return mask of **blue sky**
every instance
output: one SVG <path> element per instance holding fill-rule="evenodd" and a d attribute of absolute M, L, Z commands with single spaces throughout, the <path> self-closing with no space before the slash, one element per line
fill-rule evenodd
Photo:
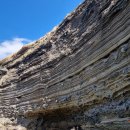
<path fill-rule="evenodd" d="M 23 44 L 33 41 L 41 37 L 47 33 L 47 32 L 51 31 L 53 27 L 59 24 L 63 20 L 65 16 L 76 8 L 80 3 L 84 1 L 85 0 L 0 0 L 0 59 L 1 59 L 10 54 L 13 53 L 23 46 Z M 6 48 L 10 48 L 12 45 L 12 52 L 11 50 L 8 52 Z M 14 45 L 14 49 L 13 51 L 13 47 Z M 7 46 L 11 45 L 10 46 L 10 47 Z"/>

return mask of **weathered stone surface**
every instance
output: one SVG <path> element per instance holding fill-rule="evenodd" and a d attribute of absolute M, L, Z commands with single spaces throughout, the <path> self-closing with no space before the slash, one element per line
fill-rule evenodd
<path fill-rule="evenodd" d="M 34 43 L 24 47 L 17 53 L 1 61 L 0 62 L 0 116 L 2 120 L 7 119 L 13 123 L 10 123 L 14 129 L 41 130 L 130 130 L 130 51 L 130 0 L 85 0 L 76 10 L 66 17 L 64 21 L 57 27 L 55 27 L 53 31 Z M 17 127 L 19 125 L 22 127 Z"/>

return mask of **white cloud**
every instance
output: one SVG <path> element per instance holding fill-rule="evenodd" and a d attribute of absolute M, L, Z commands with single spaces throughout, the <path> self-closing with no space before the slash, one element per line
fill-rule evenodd
<path fill-rule="evenodd" d="M 9 55 L 14 53 L 18 51 L 20 49 L 21 49 L 22 46 L 27 43 L 32 42 L 31 40 L 24 38 L 15 38 L 11 40 L 6 40 L 0 43 L 0 59 L 2 59 Z"/>

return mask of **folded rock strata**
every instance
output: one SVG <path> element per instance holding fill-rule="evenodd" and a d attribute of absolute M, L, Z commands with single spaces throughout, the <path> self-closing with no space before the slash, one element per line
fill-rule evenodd
<path fill-rule="evenodd" d="M 130 0 L 86 0 L 74 11 L 66 17 L 62 23 L 45 36 L 33 43 L 25 46 L 18 52 L 0 61 L 0 126 L 4 127 L 8 127 L 9 130 L 14 129 L 20 130 L 24 129 L 31 130 L 126 130 L 130 129 Z M 4 118 L 8 121 L 7 125 L 1 123 Z M 8 125 L 12 125 L 9 128 Z"/>

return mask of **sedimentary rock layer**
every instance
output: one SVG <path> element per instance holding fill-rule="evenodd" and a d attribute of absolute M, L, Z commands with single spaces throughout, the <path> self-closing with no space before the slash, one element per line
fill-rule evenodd
<path fill-rule="evenodd" d="M 1 61 L 0 62 L 0 118 L 8 118 L 16 125 L 20 125 L 29 130 L 40 130 L 44 129 L 49 130 L 67 130 L 71 129 L 84 130 L 126 130 L 130 129 L 130 71 L 130 0 L 86 0 L 73 12 L 65 18 L 65 20 L 58 26 L 53 29 L 53 31 L 34 43 L 23 47 L 19 52 Z"/>

